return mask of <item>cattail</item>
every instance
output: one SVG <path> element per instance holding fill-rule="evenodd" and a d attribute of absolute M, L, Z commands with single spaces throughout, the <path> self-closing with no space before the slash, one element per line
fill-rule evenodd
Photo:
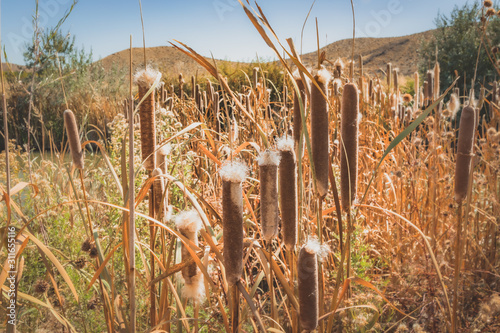
<path fill-rule="evenodd" d="M 191 96 L 193 100 L 196 98 L 196 80 L 194 76 L 191 76 L 191 86 L 192 90 L 191 92 Z"/>
<path fill-rule="evenodd" d="M 234 161 L 228 163 L 221 168 L 219 172 L 222 179 L 222 198 L 223 220 L 223 227 L 224 249 L 223 254 L 226 277 L 229 286 L 234 286 L 241 277 L 243 269 L 243 211 L 242 188 L 242 183 L 247 176 L 247 168 L 244 164 Z"/>
<path fill-rule="evenodd" d="M 387 70 L 386 74 L 387 78 L 387 86 L 390 90 L 391 84 L 391 79 L 392 69 L 392 65 L 391 63 L 387 63 Z"/>
<path fill-rule="evenodd" d="M 279 170 L 279 182 L 280 202 L 282 221 L 282 229 L 284 242 L 288 249 L 292 250 L 297 242 L 298 216 L 297 179 L 297 163 L 294 151 L 294 140 L 286 136 L 277 140 L 277 146 L 281 155 Z"/>
<path fill-rule="evenodd" d="M 423 82 L 423 87 L 422 91 L 423 93 L 423 97 L 424 99 L 422 101 L 424 105 L 425 106 L 429 99 L 428 90 L 429 92 L 429 84 L 427 80 Z"/>
<path fill-rule="evenodd" d="M 341 168 L 341 188 L 342 206 L 346 212 L 354 201 L 356 197 L 358 165 L 358 126 L 359 104 L 358 90 L 355 84 L 349 83 L 344 86 L 341 110 L 341 136 L 342 140 L 340 153 L 341 161 L 340 170 Z"/>
<path fill-rule="evenodd" d="M 460 119 L 459 135 L 458 138 L 456 163 L 455 180 L 455 200 L 461 202 L 466 197 L 468 185 L 473 152 L 474 136 L 476 125 L 476 112 L 472 106 L 467 106 L 463 108 Z"/>
<path fill-rule="evenodd" d="M 153 89 L 149 95 L 144 100 L 139 107 L 140 121 L 142 157 L 145 169 L 152 172 L 155 168 L 156 162 L 156 156 L 155 152 L 156 144 L 155 113 L 155 90 Z M 139 100 L 142 100 L 150 89 L 157 78 L 162 76 L 159 72 L 148 67 L 144 70 L 138 72 L 135 76 L 135 81 L 138 85 L 139 89 Z"/>
<path fill-rule="evenodd" d="M 184 267 L 181 272 L 185 283 L 182 293 L 184 297 L 199 300 L 203 297 L 204 291 L 203 274 L 195 262 L 192 263 Z M 175 218 L 175 225 L 182 235 L 191 241 L 196 246 L 198 246 L 198 237 L 197 235 L 202 226 L 202 222 L 198 213 L 196 210 L 180 212 Z M 183 261 L 190 259 L 191 256 L 184 243 L 182 245 L 181 253 Z"/>
<path fill-rule="evenodd" d="M 328 109 L 328 105 L 326 97 L 328 97 L 327 89 L 330 78 L 330 73 L 325 69 L 321 69 L 314 78 L 321 90 L 318 89 L 314 83 L 311 87 L 311 134 L 312 154 L 315 172 L 317 189 L 320 197 L 326 196 L 328 189 L 329 157 Z"/>
<path fill-rule="evenodd" d="M 170 154 L 171 150 L 171 146 L 170 144 L 166 144 L 161 147 L 161 148 L 157 150 L 156 155 L 157 153 L 157 167 L 161 169 L 163 175 L 167 173 L 167 156 Z"/>
<path fill-rule="evenodd" d="M 260 185 L 261 201 L 260 206 L 262 237 L 266 242 L 270 242 L 278 233 L 279 218 L 278 213 L 278 186 L 277 182 L 278 174 L 278 166 L 280 162 L 280 156 L 278 152 L 266 150 L 258 156 L 258 160 L 260 175 Z"/>
<path fill-rule="evenodd" d="M 434 67 L 434 89 L 433 93 L 434 97 L 435 100 L 439 98 L 440 94 L 440 67 L 439 62 L 436 62 L 436 63 Z"/>
<path fill-rule="evenodd" d="M 394 69 L 393 70 L 393 76 L 394 86 L 394 90 L 397 94 L 399 91 L 399 70 L 400 69 L 396 68 Z"/>
<path fill-rule="evenodd" d="M 294 93 L 293 120 L 293 132 L 295 144 L 298 147 L 302 131 L 302 121 L 300 108 L 299 99 L 295 91 Z M 300 92 L 300 97 L 302 100 L 303 105 L 305 110 L 306 103 L 306 99 L 305 86 L 303 81 L 300 76 L 296 76 L 295 78 L 298 88 Z"/>
<path fill-rule="evenodd" d="M 253 84 L 253 88 L 255 89 L 257 88 L 258 80 L 258 73 L 259 69 L 258 67 L 254 67 L 253 70 L 252 74 Z"/>
<path fill-rule="evenodd" d="M 66 110 L 63 114 L 65 126 L 72 156 L 73 163 L 77 169 L 83 169 L 84 167 L 83 150 L 82 152 L 79 136 L 78 128 L 74 114 L 71 110 Z"/>
<path fill-rule="evenodd" d="M 417 70 L 414 74 L 414 89 L 415 95 L 414 99 L 415 101 L 414 105 L 414 109 L 415 111 L 418 107 L 419 108 L 419 87 L 419 74 Z"/>
<path fill-rule="evenodd" d="M 427 88 L 426 97 L 429 102 L 432 102 L 430 101 L 434 100 L 434 71 L 430 70 L 428 71 L 427 72 Z"/>
<path fill-rule="evenodd" d="M 179 76 L 179 97 L 182 101 L 184 97 L 184 85 L 185 81 L 184 81 L 182 73 L 180 73 Z"/>
<path fill-rule="evenodd" d="M 304 330 L 315 330 L 318 325 L 319 304 L 318 299 L 319 292 L 318 289 L 318 273 L 317 254 L 319 246 L 319 243 L 310 241 L 302 247 L 299 253 L 297 266 L 298 272 L 298 283 L 299 305 L 300 314 L 299 315 L 301 328 Z"/>
<path fill-rule="evenodd" d="M 344 63 L 342 62 L 341 58 L 338 58 L 334 64 L 334 78 L 340 78 L 343 72 L 344 67 Z"/>

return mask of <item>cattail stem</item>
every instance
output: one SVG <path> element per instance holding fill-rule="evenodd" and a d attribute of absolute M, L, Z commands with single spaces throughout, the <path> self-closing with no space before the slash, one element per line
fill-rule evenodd
<path fill-rule="evenodd" d="M 458 328 L 458 284 L 460 279 L 461 261 L 461 245 L 462 223 L 462 201 L 458 202 L 457 217 L 457 233 L 455 243 L 455 271 L 453 283 L 453 290 L 454 294 L 452 316 L 452 333 L 456 333 Z"/>
<path fill-rule="evenodd" d="M 232 331 L 233 333 L 237 333 L 239 330 L 239 292 L 237 284 L 236 284 L 231 287 L 232 291 L 232 312 L 231 310 L 232 315 L 231 319 L 232 323 Z"/>

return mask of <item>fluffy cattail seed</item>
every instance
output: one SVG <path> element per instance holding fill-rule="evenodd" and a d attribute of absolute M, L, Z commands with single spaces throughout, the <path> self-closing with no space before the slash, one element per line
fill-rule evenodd
<path fill-rule="evenodd" d="M 328 110 L 328 103 L 324 96 L 328 97 L 327 89 L 330 78 L 330 73 L 325 69 L 321 69 L 314 78 L 321 90 L 318 89 L 314 83 L 311 87 L 311 134 L 312 154 L 315 172 L 317 189 L 320 197 L 326 196 L 328 190 L 329 155 Z"/>
<path fill-rule="evenodd" d="M 342 140 L 340 153 L 341 163 L 340 167 L 341 171 L 341 190 L 342 206 L 347 212 L 356 198 L 357 185 L 358 161 L 358 129 L 359 101 L 358 90 L 355 84 L 349 83 L 344 86 L 341 110 L 341 134 Z"/>
<path fill-rule="evenodd" d="M 152 172 L 155 168 L 156 162 L 156 156 L 155 152 L 156 146 L 155 111 L 155 90 L 153 89 L 149 95 L 144 100 L 139 107 L 140 121 L 142 157 L 145 169 Z M 160 73 L 150 68 L 147 68 L 138 72 L 135 76 L 135 81 L 138 85 L 139 89 L 139 100 L 142 100 L 159 76 L 161 77 Z"/>
<path fill-rule="evenodd" d="M 278 168 L 280 161 L 280 153 L 267 150 L 258 156 L 258 161 L 260 173 L 260 186 L 261 200 L 260 204 L 261 224 L 261 230 L 263 239 L 267 242 L 270 242 L 278 233 L 279 220 L 278 209 L 278 186 L 277 182 L 278 174 Z"/>
<path fill-rule="evenodd" d="M 284 136 L 277 141 L 277 146 L 281 154 L 281 159 L 279 169 L 279 182 L 280 202 L 282 221 L 282 229 L 284 242 L 288 249 L 293 249 L 297 241 L 298 217 L 297 176 L 297 166 L 296 157 L 294 151 L 294 141 L 289 137 Z"/>
<path fill-rule="evenodd" d="M 202 298 L 204 292 L 203 275 L 201 271 L 195 262 L 193 262 L 182 269 L 182 276 L 185 282 L 183 290 L 183 296 L 187 298 L 200 299 Z M 175 224 L 180 233 L 196 245 L 198 247 L 198 237 L 197 235 L 202 226 L 201 218 L 196 210 L 180 212 L 175 218 Z M 182 253 L 182 260 L 188 260 L 191 256 L 185 245 L 182 243 L 181 255 Z"/>
<path fill-rule="evenodd" d="M 228 163 L 221 168 L 219 172 L 222 179 L 222 198 L 223 220 L 223 227 L 224 249 L 223 254 L 226 277 L 229 286 L 234 286 L 241 277 L 243 269 L 243 211 L 242 188 L 242 183 L 247 176 L 247 167 L 240 162 L 233 161 Z"/>
<path fill-rule="evenodd" d="M 83 169 L 84 167 L 83 151 L 82 151 L 79 137 L 78 128 L 74 114 L 71 110 L 66 110 L 63 115 L 64 117 L 64 122 L 69 142 L 73 163 L 77 169 Z"/>
<path fill-rule="evenodd" d="M 299 314 L 301 328 L 305 330 L 313 330 L 317 328 L 318 324 L 318 293 L 318 275 L 317 252 L 317 246 L 311 246 L 307 244 L 301 248 L 298 258 L 298 286 L 299 302 L 300 316 Z"/>
<path fill-rule="evenodd" d="M 463 107 L 463 109 L 461 114 L 457 150 L 455 180 L 455 200 L 461 202 L 466 197 L 467 193 L 472 158 L 473 154 L 474 136 L 476 125 L 476 113 L 473 107 L 469 106 Z"/>

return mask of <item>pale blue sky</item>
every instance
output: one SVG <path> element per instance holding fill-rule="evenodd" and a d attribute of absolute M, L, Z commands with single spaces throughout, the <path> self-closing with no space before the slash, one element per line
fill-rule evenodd
<path fill-rule="evenodd" d="M 212 53 L 215 58 L 245 61 L 250 61 L 258 55 L 265 58 L 273 57 L 273 52 L 269 49 L 248 19 L 237 0 L 142 0 L 146 39 L 146 46 L 162 46 L 176 38 L 207 57 Z M 63 32 L 69 32 L 76 37 L 77 47 L 92 48 L 95 60 L 129 47 L 129 35 L 133 34 L 134 46 L 142 46 L 142 33 L 138 0 L 80 0 L 62 27 Z M 432 29 L 438 10 L 448 15 L 455 5 L 463 6 L 467 0 L 354 0 L 356 15 L 357 36 L 383 37 L 400 36 Z M 352 36 L 352 16 L 350 0 L 317 0 L 304 30 L 303 53 L 314 51 L 316 47 L 315 17 L 319 23 L 321 46 Z M 36 0 L 1 0 L 1 25 L 2 43 L 11 62 L 24 64 L 22 53 L 24 45 L 32 39 L 32 19 L 35 9 Z M 260 0 L 259 4 L 281 40 L 291 37 L 299 49 L 301 29 L 313 0 Z M 40 26 L 53 27 L 69 8 L 73 0 L 39 0 Z"/>

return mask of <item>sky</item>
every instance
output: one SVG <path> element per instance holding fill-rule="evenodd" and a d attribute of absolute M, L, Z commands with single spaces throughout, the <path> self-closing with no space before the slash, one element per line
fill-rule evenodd
<path fill-rule="evenodd" d="M 265 43 L 244 12 L 237 0 L 142 0 L 146 47 L 169 45 L 169 41 L 178 40 L 186 44 L 202 55 L 234 61 L 250 61 L 259 58 L 274 59 L 274 53 Z M 135 48 L 143 45 L 139 0 L 79 0 L 61 28 L 62 32 L 75 36 L 75 44 L 79 49 L 92 50 L 94 61 L 129 47 L 130 34 Z M 300 33 L 313 0 L 260 0 L 258 3 L 281 41 L 286 44 L 285 39 L 292 38 L 299 52 L 308 53 L 317 49 L 316 30 L 316 18 L 318 22 L 320 47 L 338 40 L 352 37 L 352 15 L 350 0 L 316 0 L 304 29 L 302 39 Z M 433 29 L 438 12 L 448 15 L 456 5 L 462 6 L 467 0 L 353 0 L 355 13 L 357 37 L 396 37 Z M 27 44 L 32 41 L 36 0 L 1 0 L 0 21 L 2 45 L 10 62 L 24 64 L 23 54 Z M 70 8 L 74 0 L 39 0 L 39 26 L 45 29 L 53 28 Z M 250 2 L 255 9 L 254 2 Z"/>

